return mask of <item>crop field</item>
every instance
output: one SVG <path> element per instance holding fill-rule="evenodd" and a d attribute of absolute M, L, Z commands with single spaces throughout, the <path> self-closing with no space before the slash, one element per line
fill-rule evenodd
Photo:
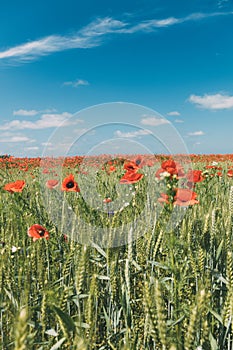
<path fill-rule="evenodd" d="M 0 201 L 0 350 L 54 350 L 58 349 L 97 350 L 189 350 L 193 349 L 202 350 L 233 349 L 233 155 L 192 155 L 188 157 L 159 155 L 120 155 L 112 157 L 104 155 L 96 157 L 42 158 L 15 158 L 7 155 L 0 158 L 0 174 L 1 178 Z"/>

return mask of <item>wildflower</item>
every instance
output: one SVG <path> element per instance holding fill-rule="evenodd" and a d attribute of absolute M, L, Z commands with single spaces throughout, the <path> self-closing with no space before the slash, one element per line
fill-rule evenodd
<path fill-rule="evenodd" d="M 49 174 L 51 172 L 46 168 L 44 169 L 43 169 L 42 173 L 45 174 Z"/>
<path fill-rule="evenodd" d="M 120 180 L 120 184 L 132 184 L 137 182 L 142 179 L 144 175 L 143 174 L 130 171 L 127 171 Z"/>
<path fill-rule="evenodd" d="M 68 243 L 68 235 L 67 234 L 63 234 L 63 236 L 62 236 L 65 243 Z"/>
<path fill-rule="evenodd" d="M 14 253 L 22 248 L 19 247 L 13 246 L 12 246 L 11 250 L 13 254 Z"/>
<path fill-rule="evenodd" d="M 215 165 L 207 165 L 206 168 L 207 169 L 222 170 L 222 167 L 218 167 Z"/>
<path fill-rule="evenodd" d="M 137 166 L 141 167 L 142 162 L 143 164 L 143 160 L 142 156 L 139 155 L 139 157 L 138 155 L 134 161 Z"/>
<path fill-rule="evenodd" d="M 34 224 L 28 229 L 28 233 L 27 231 L 29 237 L 33 238 L 33 241 L 35 241 L 42 238 L 49 239 L 49 233 L 46 228 L 38 224 Z"/>
<path fill-rule="evenodd" d="M 166 171 L 162 168 L 159 168 L 155 174 L 155 177 L 158 179 L 164 178 L 163 174 L 166 173 L 167 174 L 168 173 L 170 178 L 171 174 Z"/>
<path fill-rule="evenodd" d="M 77 183 L 77 182 L 74 181 L 74 176 L 75 175 L 71 174 L 69 175 L 63 180 L 61 189 L 62 191 L 73 192 L 80 192 L 80 189 Z"/>
<path fill-rule="evenodd" d="M 158 198 L 158 202 L 162 204 L 163 203 L 169 204 L 169 196 L 166 194 L 162 193 L 160 196 L 162 197 Z"/>
<path fill-rule="evenodd" d="M 165 169 L 163 170 L 170 169 L 176 169 L 176 164 L 174 160 L 170 159 L 165 161 L 161 164 L 161 168 Z"/>
<path fill-rule="evenodd" d="M 189 182 L 191 182 L 195 183 L 200 182 L 204 180 L 204 177 L 202 175 L 202 171 L 200 170 L 192 170 L 190 169 L 187 174 L 187 176 L 186 176 Z"/>
<path fill-rule="evenodd" d="M 189 189 L 182 189 L 178 188 L 177 190 L 176 188 L 176 194 L 174 198 L 175 200 L 173 204 L 179 206 L 187 206 L 197 204 L 200 202 L 196 199 L 197 195 L 197 194 Z"/>
<path fill-rule="evenodd" d="M 132 162 L 126 162 L 124 165 L 124 169 L 128 171 L 126 172 L 137 172 L 139 170 L 139 166 L 134 162 L 130 161 Z"/>
<path fill-rule="evenodd" d="M 170 175 L 170 177 L 174 177 L 175 175 L 179 178 L 185 177 L 183 176 L 185 175 L 184 172 L 183 167 L 178 163 L 171 159 L 165 161 L 161 164 L 161 168 L 158 169 L 155 175 L 157 178 L 161 178 L 161 174 L 165 173 L 169 173 Z"/>
<path fill-rule="evenodd" d="M 52 189 L 56 187 L 57 187 L 58 183 L 59 183 L 58 180 L 54 179 L 50 179 L 52 180 L 47 180 L 46 185 L 47 188 Z"/>
<path fill-rule="evenodd" d="M 106 203 L 110 203 L 112 201 L 110 197 L 108 197 L 104 199 L 103 202 Z"/>
<path fill-rule="evenodd" d="M 188 181 L 187 184 L 187 186 L 191 189 L 195 183 L 202 182 L 205 178 L 204 179 L 203 174 L 201 170 L 192 170 L 190 169 L 187 174 L 186 176 Z"/>
<path fill-rule="evenodd" d="M 117 171 L 116 170 L 116 168 L 112 165 L 111 165 L 108 170 L 109 173 Z"/>
<path fill-rule="evenodd" d="M 21 180 L 17 180 L 14 182 L 12 182 L 5 185 L 3 189 L 9 192 L 9 193 L 22 192 L 22 191 L 26 184 L 25 181 Z"/>
<path fill-rule="evenodd" d="M 168 178 L 171 176 L 169 172 L 165 171 L 161 173 L 160 176 L 161 179 Z M 176 176 L 175 174 L 174 177 Z"/>

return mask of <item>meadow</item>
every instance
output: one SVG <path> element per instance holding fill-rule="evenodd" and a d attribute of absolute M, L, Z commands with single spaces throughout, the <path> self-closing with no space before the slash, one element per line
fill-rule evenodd
<path fill-rule="evenodd" d="M 138 155 L 118 156 L 111 160 L 105 155 L 85 160 L 81 157 L 70 157 L 65 159 L 17 158 L 6 156 L 0 158 L 1 187 L 0 192 L 0 350 L 54 350 L 58 349 L 97 350 L 189 350 L 193 349 L 202 350 L 233 349 L 233 155 L 190 155 L 188 162 L 164 155 L 154 156 Z"/>

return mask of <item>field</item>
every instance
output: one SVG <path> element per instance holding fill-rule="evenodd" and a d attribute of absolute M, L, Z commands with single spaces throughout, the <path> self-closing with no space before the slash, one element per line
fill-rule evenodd
<path fill-rule="evenodd" d="M 180 350 L 184 349 L 213 350 L 233 349 L 233 155 L 185 156 L 151 156 L 142 155 L 109 157 L 105 155 L 91 158 L 73 157 L 64 159 L 18 158 L 5 156 L 0 159 L 0 170 L 1 182 L 0 197 L 0 349 L 35 350 L 75 349 L 80 350 L 151 350 L 157 349 Z"/>

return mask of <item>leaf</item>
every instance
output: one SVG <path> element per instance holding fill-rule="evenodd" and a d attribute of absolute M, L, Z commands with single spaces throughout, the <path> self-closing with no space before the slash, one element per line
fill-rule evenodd
<path fill-rule="evenodd" d="M 218 261 L 222 251 L 223 243 L 224 245 L 224 240 L 222 240 L 219 245 L 216 253 L 216 261 Z"/>
<path fill-rule="evenodd" d="M 92 248 L 93 247 L 105 258 L 107 258 L 107 256 L 103 249 L 95 243 L 94 242 L 90 243 L 92 244 Z"/>
<path fill-rule="evenodd" d="M 52 336 L 57 337 L 58 335 L 58 333 L 53 329 L 48 329 L 50 330 L 46 330 L 45 333 Z"/>
<path fill-rule="evenodd" d="M 211 350 L 218 350 L 218 346 L 217 342 L 213 336 L 211 332 L 209 334 L 209 339 L 211 347 Z"/>
<path fill-rule="evenodd" d="M 173 327 L 179 323 L 182 322 L 185 317 L 184 315 L 182 316 L 178 319 L 174 321 L 172 320 L 168 320 L 167 323 L 168 326 Z"/>
<path fill-rule="evenodd" d="M 138 271 L 142 271 L 142 269 L 138 263 L 133 259 L 132 261 L 132 265 L 136 266 L 135 267 Z"/>
<path fill-rule="evenodd" d="M 223 321 L 221 316 L 216 312 L 213 310 L 209 308 L 208 307 L 209 312 L 223 325 Z"/>
<path fill-rule="evenodd" d="M 223 276 L 219 276 L 219 278 L 218 278 L 220 282 L 224 283 L 226 285 L 230 284 L 229 283 Z"/>
<path fill-rule="evenodd" d="M 68 314 L 64 312 L 59 308 L 57 306 L 53 305 L 53 308 L 55 312 L 62 322 L 68 331 L 75 331 L 76 329 L 76 328 L 75 324 L 73 320 Z"/>
<path fill-rule="evenodd" d="M 89 329 L 90 329 L 90 325 L 86 323 L 82 322 L 75 322 L 76 326 L 80 328 Z"/>
<path fill-rule="evenodd" d="M 106 323 L 107 329 L 111 329 L 111 322 L 106 310 L 104 306 L 103 305 L 103 310 Z"/>
<path fill-rule="evenodd" d="M 99 275 L 96 277 L 100 280 L 110 280 L 110 277 L 109 276 Z"/>
<path fill-rule="evenodd" d="M 152 266 L 155 266 L 162 269 L 167 270 L 170 268 L 168 266 L 155 261 L 149 261 L 147 262 L 152 264 Z"/>
<path fill-rule="evenodd" d="M 55 350 L 59 349 L 62 344 L 63 344 L 66 339 L 64 336 L 63 338 L 62 338 L 55 344 L 54 344 L 50 350 Z"/>
<path fill-rule="evenodd" d="M 9 292 L 5 287 L 4 289 L 8 297 L 11 301 L 13 306 L 14 306 L 14 308 L 18 309 L 18 304 L 17 300 L 16 300 L 11 292 Z"/>

